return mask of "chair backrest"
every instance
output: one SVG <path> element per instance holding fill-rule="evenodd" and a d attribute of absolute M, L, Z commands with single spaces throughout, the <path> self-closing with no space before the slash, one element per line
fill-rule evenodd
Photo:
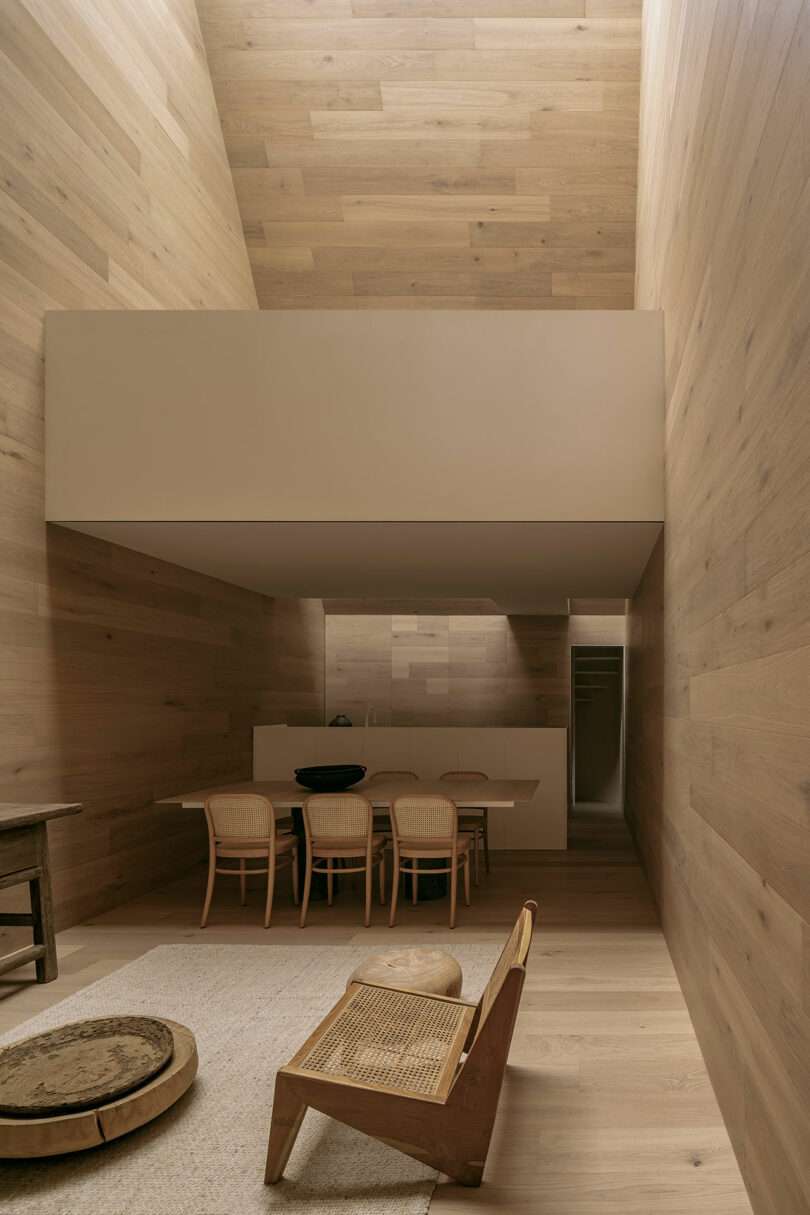
<path fill-rule="evenodd" d="M 305 800 L 303 811 L 304 824 L 307 839 L 315 843 L 322 839 L 337 840 L 371 839 L 373 819 L 373 809 L 369 800 L 356 792 L 313 794 Z"/>
<path fill-rule="evenodd" d="M 235 792 L 214 794 L 206 798 L 205 811 L 210 835 L 216 838 L 245 839 L 271 839 L 275 833 L 274 809 L 270 800 L 260 794 Z"/>
<path fill-rule="evenodd" d="M 391 808 L 391 820 L 397 839 L 414 839 L 425 840 L 436 839 L 449 840 L 457 836 L 457 809 L 453 801 L 441 795 L 406 795 L 395 798 Z"/>
<path fill-rule="evenodd" d="M 468 770 L 450 770 L 443 773 L 439 779 L 444 780 L 467 781 L 474 781 L 489 780 L 488 775 L 482 771 Z"/>
<path fill-rule="evenodd" d="M 508 939 L 501 953 L 480 999 L 477 1027 L 475 1036 L 478 1037 L 503 987 L 510 970 L 514 968 L 524 968 L 530 947 L 537 908 L 536 902 L 530 900 L 525 902 L 518 916 Z"/>
<path fill-rule="evenodd" d="M 378 778 L 389 779 L 418 780 L 418 776 L 415 772 L 408 770 L 380 770 L 373 773 L 370 779 L 376 779 Z"/>

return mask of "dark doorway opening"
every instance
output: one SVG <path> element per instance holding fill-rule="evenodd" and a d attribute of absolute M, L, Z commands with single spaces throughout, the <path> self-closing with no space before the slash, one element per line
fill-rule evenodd
<path fill-rule="evenodd" d="M 573 804 L 599 805 L 618 809 L 623 806 L 624 780 L 624 646 L 592 646 L 578 645 L 571 648 L 571 794 Z"/>

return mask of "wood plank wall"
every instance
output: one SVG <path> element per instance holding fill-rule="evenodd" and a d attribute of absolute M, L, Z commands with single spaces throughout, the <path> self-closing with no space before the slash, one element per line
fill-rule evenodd
<path fill-rule="evenodd" d="M 625 644 L 625 618 L 619 617 L 512 616 L 472 614 L 365 614 L 326 615 L 325 694 L 327 722 L 337 713 L 347 713 L 356 724 L 363 724 L 368 706 L 373 706 L 377 725 L 402 725 L 567 727 L 569 723 L 571 644 Z"/>
<path fill-rule="evenodd" d="M 321 720 L 322 620 L 320 605 L 281 604 L 60 528 L 44 526 L 42 318 L 47 310 L 63 308 L 255 308 L 255 297 L 193 0 L 132 4 L 125 0 L 3 0 L 0 12 L 0 689 L 0 800 L 85 801 L 85 814 L 52 827 L 58 921 L 73 923 L 178 872 L 199 854 L 200 822 L 158 815 L 148 808 L 153 798 L 202 781 L 233 778 L 250 772 L 251 722 L 282 717 L 301 723 Z"/>
<path fill-rule="evenodd" d="M 198 0 L 203 30 L 259 297 L 265 308 L 632 308 L 641 0 Z"/>
<path fill-rule="evenodd" d="M 810 3 L 804 0 L 730 4 L 709 0 L 647 0 L 645 7 L 637 301 L 640 307 L 665 309 L 667 377 L 666 534 L 647 571 L 632 613 L 630 809 L 677 968 L 757 1215 L 805 1215 L 810 1208 L 810 409 L 810 156 L 807 149 L 810 124 Z"/>

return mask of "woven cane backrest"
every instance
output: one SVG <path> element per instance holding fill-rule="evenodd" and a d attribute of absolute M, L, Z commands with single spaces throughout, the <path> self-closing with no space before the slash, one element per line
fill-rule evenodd
<path fill-rule="evenodd" d="M 315 844 L 320 839 L 336 840 L 365 838 L 370 832 L 373 815 L 371 803 L 364 797 L 355 793 L 314 794 L 307 798 L 304 807 L 304 818 L 306 831 Z"/>
<path fill-rule="evenodd" d="M 482 780 L 489 780 L 487 774 L 481 771 L 469 770 L 452 770 L 444 772 L 439 779 L 446 780 L 467 781 L 476 782 Z"/>
<path fill-rule="evenodd" d="M 479 1018 L 476 1035 L 480 1032 L 490 1012 L 502 989 L 511 968 L 525 966 L 532 938 L 533 924 L 532 904 L 522 908 L 481 997 Z"/>
<path fill-rule="evenodd" d="M 270 839 L 275 831 L 273 806 L 269 799 L 261 795 L 249 793 L 221 793 L 206 798 L 205 809 L 211 833 L 218 838 L 241 839 Z"/>
<path fill-rule="evenodd" d="M 457 810 L 455 804 L 448 798 L 438 795 L 408 795 L 396 798 L 392 806 L 391 814 L 395 832 L 399 839 L 417 839 L 422 840 L 439 839 L 448 840 L 457 833 Z"/>

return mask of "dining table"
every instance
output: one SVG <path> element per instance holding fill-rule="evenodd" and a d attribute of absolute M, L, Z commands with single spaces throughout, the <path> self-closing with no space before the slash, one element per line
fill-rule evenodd
<path fill-rule="evenodd" d="M 486 779 L 482 780 L 402 778 L 381 776 L 366 779 L 345 791 L 359 793 L 369 800 L 375 812 L 389 812 L 393 802 L 399 795 L 448 796 L 460 811 L 476 809 L 507 811 L 518 804 L 531 801 L 538 787 L 539 780 Z M 179 793 L 159 800 L 156 805 L 177 806 L 192 810 L 203 810 L 207 798 L 218 793 L 255 793 L 268 797 L 276 811 L 288 812 L 292 815 L 293 829 L 303 842 L 302 806 L 311 792 L 293 780 L 247 780 L 216 785 Z M 420 896 L 426 899 L 443 897 L 447 889 L 446 879 L 438 876 L 420 882 Z M 312 897 L 316 899 L 325 897 L 325 882 L 313 882 Z M 301 848 L 300 864 L 304 859 Z"/>

